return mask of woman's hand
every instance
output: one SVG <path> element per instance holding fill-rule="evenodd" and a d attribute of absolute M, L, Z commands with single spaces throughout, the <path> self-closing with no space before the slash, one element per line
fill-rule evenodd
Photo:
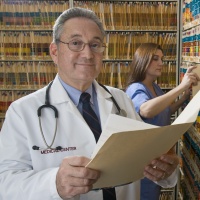
<path fill-rule="evenodd" d="M 195 73 L 193 71 L 194 68 L 195 70 L 196 66 L 192 66 L 188 68 L 180 84 L 181 85 L 186 89 L 184 90 L 188 89 L 191 85 L 197 85 L 198 81 L 200 81 L 200 77 Z"/>

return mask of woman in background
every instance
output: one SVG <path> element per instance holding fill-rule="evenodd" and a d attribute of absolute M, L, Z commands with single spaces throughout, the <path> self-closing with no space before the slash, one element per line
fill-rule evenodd
<path fill-rule="evenodd" d="M 163 51 L 159 44 L 151 43 L 144 43 L 138 47 L 134 55 L 133 60 L 131 66 L 131 71 L 127 83 L 126 92 L 130 98 L 131 98 L 136 110 L 144 122 L 155 125 L 159 126 L 163 126 L 170 125 L 170 118 L 172 114 L 176 112 L 185 101 L 189 98 L 190 93 L 190 89 L 191 84 L 195 86 L 200 79 L 195 73 L 191 72 L 195 67 L 189 67 L 180 84 L 176 87 L 165 94 L 161 89 L 155 82 L 157 78 L 161 76 L 162 69 L 163 63 Z M 160 192 L 160 186 L 159 186 L 145 177 L 141 182 L 141 200 L 159 200 Z M 175 150 L 173 147 L 168 153 Z M 179 99 L 176 99 L 181 95 L 183 96 Z"/>

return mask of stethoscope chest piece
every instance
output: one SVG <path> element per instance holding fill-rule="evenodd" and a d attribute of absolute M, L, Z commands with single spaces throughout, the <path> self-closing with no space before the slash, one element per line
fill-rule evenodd
<path fill-rule="evenodd" d="M 127 117 L 127 114 L 125 110 L 121 109 L 120 108 L 119 114 L 120 116 Z"/>

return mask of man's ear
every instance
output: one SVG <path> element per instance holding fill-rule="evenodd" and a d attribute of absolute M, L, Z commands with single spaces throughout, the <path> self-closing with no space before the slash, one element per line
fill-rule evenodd
<path fill-rule="evenodd" d="M 49 47 L 49 49 L 50 55 L 55 64 L 57 64 L 57 60 L 58 46 L 54 43 L 52 42 Z"/>

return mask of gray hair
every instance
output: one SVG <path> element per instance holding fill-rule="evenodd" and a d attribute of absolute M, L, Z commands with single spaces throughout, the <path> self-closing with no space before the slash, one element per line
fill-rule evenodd
<path fill-rule="evenodd" d="M 54 26 L 53 27 L 53 42 L 56 43 L 57 43 L 57 40 L 59 40 L 61 35 L 63 31 L 63 27 L 65 22 L 70 19 L 79 17 L 84 18 L 90 19 L 91 20 L 96 23 L 99 28 L 101 32 L 103 37 L 105 36 L 105 31 L 102 24 L 100 20 L 94 12 L 90 10 L 82 8 L 76 7 L 65 10 L 60 16 L 59 16 L 55 22 Z"/>

